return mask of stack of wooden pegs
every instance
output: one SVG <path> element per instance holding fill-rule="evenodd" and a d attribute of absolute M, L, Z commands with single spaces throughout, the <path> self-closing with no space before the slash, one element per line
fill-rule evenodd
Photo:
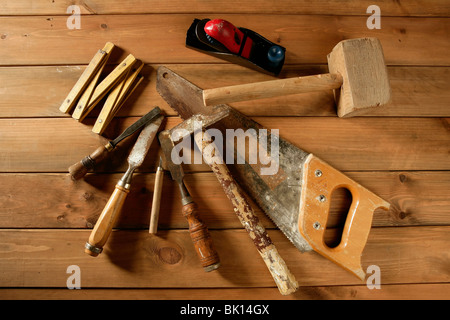
<path fill-rule="evenodd" d="M 114 47 L 113 43 L 107 42 L 103 48 L 97 52 L 68 95 L 60 106 L 60 112 L 69 113 L 73 110 L 72 117 L 81 122 L 107 94 L 108 95 L 92 130 L 95 133 L 102 134 L 113 118 L 142 81 L 143 77 L 140 73 L 144 65 L 143 63 L 130 54 L 112 71 L 99 83 L 98 83 L 107 61 Z"/>

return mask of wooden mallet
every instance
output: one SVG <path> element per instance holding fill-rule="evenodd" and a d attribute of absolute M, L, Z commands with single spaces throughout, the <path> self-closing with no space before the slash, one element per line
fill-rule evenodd
<path fill-rule="evenodd" d="M 205 106 L 210 106 L 232 102 L 243 101 L 324 90 L 334 90 L 334 95 L 337 106 L 338 117 L 348 117 L 360 115 L 372 108 L 387 104 L 390 99 L 391 91 L 381 43 L 377 38 L 360 38 L 341 41 L 336 45 L 328 56 L 329 73 L 325 74 L 274 80 L 203 90 L 203 98 Z"/>

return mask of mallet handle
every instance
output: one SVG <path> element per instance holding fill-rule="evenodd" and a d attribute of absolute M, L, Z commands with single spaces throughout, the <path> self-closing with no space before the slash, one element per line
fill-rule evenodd
<path fill-rule="evenodd" d="M 203 99 L 205 106 L 211 106 L 233 102 L 253 100 L 288 95 L 310 92 L 335 89 L 339 88 L 343 84 L 342 76 L 338 74 L 332 74 L 329 73 L 325 74 L 274 80 L 261 82 L 244 84 L 211 89 L 207 89 L 203 90 Z"/>

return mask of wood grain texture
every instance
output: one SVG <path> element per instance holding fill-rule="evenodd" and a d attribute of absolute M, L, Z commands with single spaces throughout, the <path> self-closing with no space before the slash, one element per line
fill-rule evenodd
<path fill-rule="evenodd" d="M 129 53 L 146 63 L 218 63 L 218 59 L 185 47 L 186 32 L 193 20 L 206 16 L 197 14 L 150 14 L 148 15 L 93 15 L 83 16 L 81 29 L 67 29 L 65 16 L 57 16 L 50 18 L 43 16 L 21 17 L 0 17 L 0 30 L 2 30 L 0 53 L 2 57 L 1 65 L 35 65 L 86 64 L 92 59 L 92 48 L 102 47 L 108 40 L 124 51 L 112 55 L 108 61 L 118 63 Z M 383 17 L 383 28 L 370 30 L 366 26 L 367 16 L 343 16 L 309 15 L 301 16 L 297 19 L 286 19 L 281 15 L 235 15 L 225 14 L 220 17 L 238 26 L 244 26 L 259 33 L 269 40 L 287 48 L 285 64 L 326 63 L 327 55 L 338 42 L 345 39 L 367 37 L 377 37 L 381 41 L 387 65 L 423 65 L 448 66 L 450 59 L 448 53 L 450 45 L 448 41 L 450 20 L 446 18 L 422 18 L 418 24 L 416 18 Z M 433 48 L 433 54 L 428 54 L 427 48 Z M 283 26 L 279 27 L 282 20 Z"/>
<path fill-rule="evenodd" d="M 448 299 L 450 295 L 449 256 L 450 199 L 449 142 L 450 92 L 447 87 L 450 80 L 449 36 L 450 8 L 448 0 L 374 1 L 317 1 L 295 0 L 277 1 L 181 1 L 5 0 L 0 3 L 0 205 L 0 298 L 5 300 L 20 299 L 163 299 L 303 300 L 310 299 Z M 67 172 L 68 167 L 117 135 L 156 105 L 169 117 L 163 127 L 169 129 L 181 121 L 155 90 L 157 68 L 164 64 L 203 89 L 277 79 L 209 56 L 184 47 L 186 31 L 194 18 L 224 18 L 238 26 L 246 27 L 287 48 L 287 57 L 280 79 L 328 72 L 326 56 L 340 40 L 372 36 L 380 39 L 385 52 L 392 94 L 392 103 L 362 117 L 338 121 L 331 91 L 235 103 L 231 105 L 269 128 L 278 128 L 282 136 L 308 152 L 312 152 L 392 204 L 390 211 L 376 210 L 367 246 L 362 255 L 363 270 L 374 264 L 381 268 L 381 290 L 370 290 L 354 276 L 315 253 L 300 254 L 255 204 L 253 208 L 302 287 L 294 295 L 282 296 L 235 214 L 219 183 L 206 165 L 185 165 L 187 185 L 198 206 L 199 213 L 209 226 L 223 264 L 217 273 L 205 274 L 195 254 L 181 209 L 178 187 L 165 172 L 158 234 L 148 234 L 148 226 L 157 164 L 160 154 L 158 143 L 154 143 L 141 170 L 134 175 L 133 185 L 120 217 L 103 254 L 95 259 L 83 253 L 83 246 L 117 182 L 126 168 L 125 161 L 136 137 L 125 139 L 114 151 L 114 157 L 84 179 L 73 182 Z M 108 40 L 118 46 L 104 70 L 109 72 L 130 53 L 144 62 L 144 80 L 117 115 L 102 137 L 90 132 L 101 107 L 95 108 L 81 124 L 57 110 L 94 55 Z M 339 192 L 332 197 L 331 217 L 327 223 L 326 243 L 339 235 L 349 202 L 348 195 Z M 67 270 L 70 265 L 81 266 L 81 290 L 67 290 Z M 69 5 L 78 5 L 81 10 L 81 30 L 69 30 L 66 25 Z M 371 14 L 365 11 L 375 3 L 381 10 L 381 29 L 368 30 L 366 23 Z"/>
<path fill-rule="evenodd" d="M 302 149 L 319 157 L 340 171 L 369 170 L 448 170 L 450 166 L 448 155 L 450 142 L 448 118 L 371 118 L 367 117 L 346 119 L 332 118 L 254 117 L 253 119 L 268 129 L 278 129 L 280 136 Z M 105 145 L 106 139 L 91 132 L 92 123 L 81 124 L 72 119 L 63 119 L 48 118 L 44 119 L 0 119 L 1 138 L 0 143 L 0 172 L 67 172 L 67 168 L 90 153 L 101 145 Z M 125 171 L 126 167 L 124 160 L 128 155 L 133 139 L 128 139 L 115 149 L 104 169 L 100 168 L 98 172 Z M 134 122 L 136 118 L 128 117 L 114 120 L 108 127 L 105 136 L 112 139 L 119 135 L 126 127 Z M 139 171 L 155 171 L 159 159 L 158 142 L 154 141 L 146 158 Z M 170 128 L 182 121 L 177 117 L 168 117 L 163 123 L 161 130 Z M 185 171 L 203 171 L 208 170 L 205 163 L 186 165 Z"/>
<path fill-rule="evenodd" d="M 113 231 L 108 243 L 101 256 L 95 259 L 85 254 L 80 248 L 89 234 L 88 230 L 20 230 L 0 230 L 0 267 L 2 271 L 0 287 L 44 287 L 65 288 L 68 275 L 65 271 L 69 265 L 78 265 L 82 272 L 81 286 L 84 288 L 107 287 L 126 288 L 181 288 L 185 287 L 200 288 L 274 287 L 274 281 L 244 230 L 229 230 L 211 231 L 211 235 L 222 260 L 220 272 L 205 273 L 196 256 L 188 231 L 184 230 L 171 230 L 156 236 L 148 234 L 147 230 L 133 231 Z M 380 267 L 382 284 L 431 283 L 446 282 L 450 281 L 448 248 L 450 244 L 449 227 L 437 227 L 373 228 L 362 257 L 363 270 L 374 264 Z M 361 285 L 361 280 L 314 252 L 301 253 L 277 230 L 269 230 L 270 235 L 290 269 L 299 281 L 299 286 L 324 285 Z M 16 267 L 18 258 L 21 262 L 20 268 Z M 428 241 L 433 238 L 433 247 Z"/>
<path fill-rule="evenodd" d="M 0 67 L 1 98 L 0 103 L 0 117 L 66 117 L 58 109 L 61 102 L 82 73 L 86 66 L 60 66 Z M 392 94 L 392 102 L 364 116 L 372 116 L 446 117 L 450 116 L 450 93 L 446 86 L 450 80 L 450 67 L 405 67 L 391 66 L 388 70 Z M 248 116 L 336 116 L 336 109 L 332 91 L 327 91 L 235 103 L 229 104 Z M 271 80 L 276 78 L 243 67 L 231 64 L 171 64 L 170 68 L 204 89 L 232 85 Z M 142 72 L 145 79 L 119 112 L 117 116 L 143 116 L 152 105 L 157 105 L 168 115 L 177 115 L 155 90 L 157 65 L 145 65 Z M 326 65 L 293 65 L 283 67 L 280 78 L 288 78 L 329 72 Z M 96 117 L 102 107 L 98 106 L 88 117 Z M 113 66 L 106 66 L 105 72 L 111 71 Z"/>
<path fill-rule="evenodd" d="M 48 2 L 43 0 L 34 1 L 30 0 L 15 1 L 7 0 L 0 3 L 0 9 L 3 15 L 65 15 L 67 7 L 74 4 L 79 6 L 82 15 L 97 14 L 135 14 L 158 13 L 210 13 L 214 14 L 233 13 L 252 13 L 257 12 L 271 14 L 305 14 L 312 15 L 316 14 L 351 15 L 366 15 L 367 8 L 374 3 L 369 0 L 347 2 L 344 7 L 339 0 L 327 1 L 326 3 L 319 1 L 295 0 L 276 2 L 276 6 L 273 2 L 263 0 L 243 1 L 227 1 L 213 0 L 206 2 L 194 0 L 184 1 L 164 1 L 152 0 L 143 2 L 135 0 L 125 2 L 114 0 L 106 2 L 98 1 L 75 1 L 69 0 Z M 408 1 L 407 6 L 400 2 L 394 2 L 386 0 L 376 1 L 384 16 L 450 16 L 450 8 L 446 0 L 434 0 L 430 1 L 420 0 Z"/>
<path fill-rule="evenodd" d="M 365 286 L 319 286 L 303 287 L 294 294 L 287 296 L 280 296 L 278 290 L 274 288 L 235 288 L 201 289 L 118 289 L 113 290 L 105 289 L 89 289 L 83 288 L 83 290 L 51 289 L 40 288 L 36 289 L 24 288 L 0 288 L 0 299 L 5 300 L 38 300 L 42 299 L 49 300 L 58 300 L 62 299 L 79 300 L 103 299 L 108 300 L 112 299 L 129 300 L 184 300 L 188 299 L 199 300 L 209 300 L 212 296 L 218 300 L 335 300 L 447 300 L 450 293 L 450 285 L 445 283 L 431 284 L 383 285 L 380 290 L 370 290 Z"/>
<path fill-rule="evenodd" d="M 4 228 L 92 228 L 99 216 L 122 174 L 88 174 L 84 180 L 73 182 L 67 174 L 49 174 L 29 173 L 27 174 L 0 174 L 0 199 L 4 207 L 0 212 L 0 225 Z M 450 217 L 448 210 L 450 203 L 447 192 L 450 188 L 450 175 L 448 171 L 402 172 L 346 172 L 344 173 L 391 203 L 391 209 L 387 212 L 378 209 L 373 216 L 373 227 L 393 226 L 450 225 Z M 242 227 L 213 172 L 205 173 L 186 174 L 185 179 L 192 197 L 196 199 L 199 214 L 210 229 L 233 229 Z M 142 173 L 134 175 L 133 184 L 121 216 L 117 222 L 117 228 L 146 228 L 149 222 L 149 213 L 152 202 L 155 178 L 153 173 Z M 186 220 L 180 214 L 182 206 L 177 184 L 172 180 L 167 172 L 164 179 L 159 221 L 159 230 L 187 228 Z M 349 198 L 344 194 L 337 193 L 331 200 L 331 215 L 328 227 L 339 227 L 342 212 L 348 205 Z M 252 207 L 263 225 L 267 228 L 274 228 L 273 224 L 262 212 L 257 205 L 250 200 Z M 205 188 L 209 193 L 204 194 Z"/>

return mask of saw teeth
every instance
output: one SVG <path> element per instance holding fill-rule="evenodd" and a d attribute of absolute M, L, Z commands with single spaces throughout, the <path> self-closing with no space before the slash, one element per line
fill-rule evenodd
<path fill-rule="evenodd" d="M 289 240 L 292 245 L 296 246 L 295 244 L 288 235 L 284 232 L 283 228 L 282 228 L 274 221 L 270 215 L 264 212 L 264 210 L 261 211 L 269 218 L 269 219 L 277 228 L 277 229 L 281 231 L 285 237 Z"/>

